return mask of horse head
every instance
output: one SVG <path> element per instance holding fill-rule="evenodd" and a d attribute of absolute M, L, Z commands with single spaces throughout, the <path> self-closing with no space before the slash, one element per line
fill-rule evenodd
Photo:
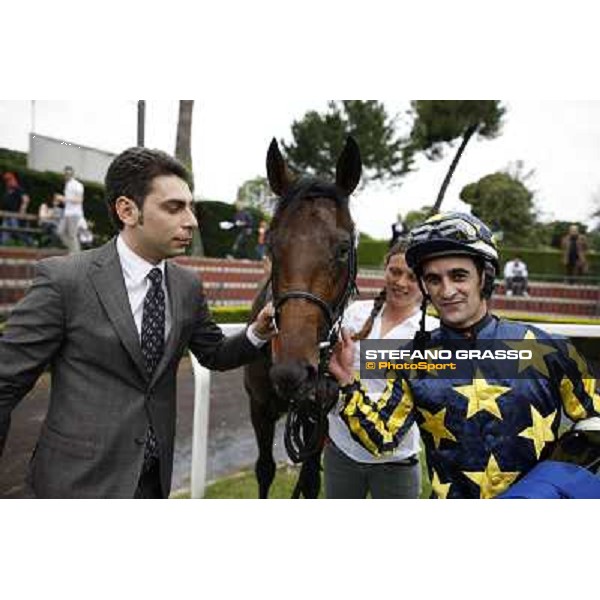
<path fill-rule="evenodd" d="M 332 342 L 348 299 L 355 286 L 356 270 L 356 233 L 349 209 L 349 197 L 359 183 L 362 167 L 359 148 L 353 138 L 349 137 L 337 162 L 335 183 L 318 178 L 294 176 L 282 156 L 275 138 L 271 143 L 267 156 L 267 174 L 272 191 L 279 197 L 270 230 L 269 251 L 272 264 L 271 282 L 278 336 L 273 340 L 271 379 L 278 394 L 292 400 L 314 400 L 325 348 Z"/>

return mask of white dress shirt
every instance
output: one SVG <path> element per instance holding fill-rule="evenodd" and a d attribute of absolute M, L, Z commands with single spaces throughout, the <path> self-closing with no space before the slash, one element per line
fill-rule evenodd
<path fill-rule="evenodd" d="M 155 267 L 160 269 L 162 273 L 162 286 L 165 297 L 165 341 L 171 329 L 171 313 L 165 275 L 165 260 L 155 266 L 133 252 L 119 234 L 116 244 L 131 310 L 141 342 L 141 333 L 144 301 L 151 284 L 148 274 Z"/>
<path fill-rule="evenodd" d="M 165 275 L 165 259 L 156 265 L 150 263 L 135 253 L 119 235 L 116 242 L 117 250 L 123 273 L 130 307 L 141 343 L 141 332 L 143 313 L 143 306 L 146 295 L 151 285 L 148 274 L 155 266 L 162 271 L 162 286 L 165 297 L 165 341 L 171 329 L 172 319 Z M 249 341 L 256 347 L 262 347 L 266 342 L 258 337 L 254 331 L 255 325 L 246 328 L 246 335 Z"/>

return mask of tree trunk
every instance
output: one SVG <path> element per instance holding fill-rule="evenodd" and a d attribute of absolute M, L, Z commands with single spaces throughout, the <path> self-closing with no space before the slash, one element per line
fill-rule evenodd
<path fill-rule="evenodd" d="M 192 172 L 191 140 L 192 126 L 193 100 L 179 100 L 179 114 L 177 130 L 175 153 L 175 157 L 179 160 Z"/>
<path fill-rule="evenodd" d="M 194 100 L 179 100 L 179 111 L 176 140 L 175 157 L 185 165 L 189 171 L 193 181 L 193 174 L 191 148 L 192 126 L 192 119 Z M 203 245 L 199 229 L 194 231 L 191 252 L 194 256 L 204 256 L 204 252 Z"/>
<path fill-rule="evenodd" d="M 435 215 L 439 212 L 445 193 L 460 159 L 463 153 L 465 148 L 473 134 L 477 131 L 478 125 L 476 124 L 468 127 L 463 136 L 463 139 L 450 166 L 439 192 L 435 203 L 429 216 Z"/>
<path fill-rule="evenodd" d="M 138 100 L 137 107 L 137 146 L 143 147 L 145 142 L 145 108 L 146 100 Z"/>

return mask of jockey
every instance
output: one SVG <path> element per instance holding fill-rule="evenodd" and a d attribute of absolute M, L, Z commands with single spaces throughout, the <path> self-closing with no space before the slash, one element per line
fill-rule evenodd
<path fill-rule="evenodd" d="M 406 260 L 419 279 L 426 301 L 430 301 L 439 314 L 441 326 L 429 334 L 422 330 L 416 337 L 413 348 L 446 348 L 465 343 L 472 349 L 484 344 L 506 347 L 521 345 L 532 350 L 532 360 L 490 361 L 478 360 L 464 361 L 459 370 L 451 375 L 429 371 L 412 376 L 401 370 L 395 379 L 390 379 L 385 394 L 376 402 L 371 401 L 353 370 L 351 340 L 345 332 L 330 362 L 330 370 L 341 386 L 342 408 L 340 413 L 355 440 L 375 455 L 391 451 L 414 422 L 419 426 L 425 448 L 434 498 L 492 498 L 502 493 L 549 456 L 557 439 L 562 410 L 573 422 L 600 415 L 600 395 L 585 362 L 568 340 L 551 336 L 542 330 L 522 323 L 505 321 L 489 313 L 488 304 L 498 270 L 498 253 L 490 229 L 476 217 L 460 213 L 435 215 L 410 232 Z"/>

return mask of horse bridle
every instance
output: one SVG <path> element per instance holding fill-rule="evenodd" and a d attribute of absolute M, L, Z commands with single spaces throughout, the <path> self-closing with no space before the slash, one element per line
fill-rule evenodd
<path fill-rule="evenodd" d="M 289 290 L 276 297 L 273 284 L 276 273 L 276 265 L 273 260 L 270 284 L 274 308 L 273 321 L 274 329 L 278 331 L 278 322 L 282 307 L 288 301 L 294 299 L 302 299 L 317 305 L 324 316 L 327 324 L 326 335 L 319 338 L 319 361 L 315 398 L 312 409 L 300 409 L 296 398 L 291 399 L 286 421 L 284 440 L 288 455 L 293 462 L 302 462 L 320 450 L 326 432 L 327 414 L 337 399 L 337 385 L 329 373 L 328 366 L 332 351 L 339 337 L 345 308 L 351 296 L 358 292 L 356 280 L 357 274 L 357 240 L 353 224 L 352 237 L 348 255 L 347 279 L 343 291 L 332 306 L 322 298 L 306 290 Z M 281 202 L 289 202 L 293 198 L 301 196 L 305 198 L 328 197 L 338 201 L 347 201 L 347 197 L 341 196 L 337 187 L 319 182 L 310 181 L 295 187 Z M 319 397 L 321 391 L 325 399 Z M 299 490 L 294 491 L 295 498 Z"/>
<path fill-rule="evenodd" d="M 319 342 L 319 348 L 321 352 L 332 346 L 336 343 L 338 337 L 345 308 L 350 297 L 358 291 L 356 281 L 357 267 L 356 246 L 353 239 L 351 248 L 349 252 L 348 269 L 348 275 L 345 287 L 340 297 L 335 303 L 332 308 L 326 301 L 309 291 L 303 290 L 293 290 L 285 292 L 276 298 L 273 291 L 273 300 L 274 312 L 273 318 L 275 331 L 278 329 L 278 320 L 283 304 L 289 300 L 294 299 L 301 299 L 309 301 L 318 306 L 325 317 L 327 328 L 327 334 Z M 271 280 L 271 289 L 273 290 L 272 279 Z"/>

